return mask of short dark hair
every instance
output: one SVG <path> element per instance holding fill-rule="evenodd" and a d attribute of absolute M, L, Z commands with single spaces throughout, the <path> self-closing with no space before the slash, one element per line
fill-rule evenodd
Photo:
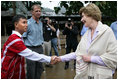
<path fill-rule="evenodd" d="M 16 21 L 17 23 L 21 18 L 24 19 L 28 19 L 23 15 L 17 15 L 13 17 L 12 21 L 13 25 Z"/>
<path fill-rule="evenodd" d="M 14 25 L 16 21 L 17 23 L 21 18 L 24 19 L 28 19 L 23 15 L 17 15 L 13 17 L 12 22 L 12 26 L 15 27 Z"/>

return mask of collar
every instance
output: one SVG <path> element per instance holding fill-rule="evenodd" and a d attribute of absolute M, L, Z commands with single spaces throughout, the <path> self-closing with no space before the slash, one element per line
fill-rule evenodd
<path fill-rule="evenodd" d="M 95 30 L 96 33 L 99 32 L 99 21 L 98 24 Z"/>
<path fill-rule="evenodd" d="M 99 21 L 98 24 L 95 30 L 94 34 L 99 32 L 100 31 L 99 28 L 99 24 L 101 24 Z M 91 29 L 89 27 L 89 33 L 91 33 Z"/>
<path fill-rule="evenodd" d="M 98 25 L 97 28 L 99 32 L 99 34 L 101 34 L 108 29 L 108 26 L 104 24 L 100 21 L 98 21 Z"/>
<path fill-rule="evenodd" d="M 98 20 L 98 24 L 95 30 L 95 32 L 99 32 L 100 30 L 99 29 L 99 25 L 103 24 L 99 21 Z M 89 30 L 90 31 L 91 31 L 90 27 Z"/>
<path fill-rule="evenodd" d="M 33 18 L 32 16 L 31 19 L 34 24 L 35 23 L 37 22 L 33 19 Z"/>
<path fill-rule="evenodd" d="M 13 30 L 12 33 L 13 34 L 15 34 L 21 38 L 23 36 L 18 32 Z"/>
<path fill-rule="evenodd" d="M 31 19 L 33 23 L 37 23 L 36 20 L 32 19 L 34 18 L 32 16 Z M 40 22 L 40 19 L 39 20 Z"/>

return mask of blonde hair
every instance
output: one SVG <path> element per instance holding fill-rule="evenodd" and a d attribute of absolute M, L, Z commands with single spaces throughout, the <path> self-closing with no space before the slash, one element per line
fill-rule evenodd
<path fill-rule="evenodd" d="M 40 5 L 36 4 L 31 7 L 31 11 L 33 11 L 35 6 L 36 6 L 41 9 Z"/>
<path fill-rule="evenodd" d="M 82 15 L 82 13 L 83 13 L 88 16 L 93 18 L 93 19 L 97 21 L 101 21 L 101 12 L 99 8 L 97 7 L 99 6 L 94 5 L 96 4 L 91 3 L 89 4 L 85 7 L 83 7 L 79 10 L 79 14 Z"/>

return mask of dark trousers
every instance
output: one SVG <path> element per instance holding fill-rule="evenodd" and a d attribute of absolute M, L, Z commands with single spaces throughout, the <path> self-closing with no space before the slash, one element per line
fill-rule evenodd
<path fill-rule="evenodd" d="M 69 45 L 68 47 L 68 43 L 66 49 L 66 54 L 70 53 L 72 48 L 73 51 L 74 53 L 77 47 L 77 43 L 76 45 L 70 45 L 72 46 Z M 66 63 L 65 61 L 65 65 L 69 65 L 69 61 L 67 61 Z M 74 60 L 74 65 L 76 65 L 76 60 Z"/>
<path fill-rule="evenodd" d="M 33 61 L 26 59 L 27 69 L 27 79 L 40 79 L 42 73 L 44 69 L 43 70 L 43 66 L 41 62 Z M 30 49 L 33 51 L 34 51 L 40 54 L 43 54 L 43 50 L 42 46 L 38 47 L 27 47 Z"/>

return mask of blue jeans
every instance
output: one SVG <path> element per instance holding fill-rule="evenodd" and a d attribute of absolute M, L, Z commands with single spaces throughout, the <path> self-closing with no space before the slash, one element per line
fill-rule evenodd
<path fill-rule="evenodd" d="M 57 45 L 57 38 L 53 38 L 52 40 L 51 38 L 51 45 L 53 48 L 56 56 L 59 56 Z M 50 55 L 51 57 L 52 55 L 52 50 L 51 48 Z"/>

